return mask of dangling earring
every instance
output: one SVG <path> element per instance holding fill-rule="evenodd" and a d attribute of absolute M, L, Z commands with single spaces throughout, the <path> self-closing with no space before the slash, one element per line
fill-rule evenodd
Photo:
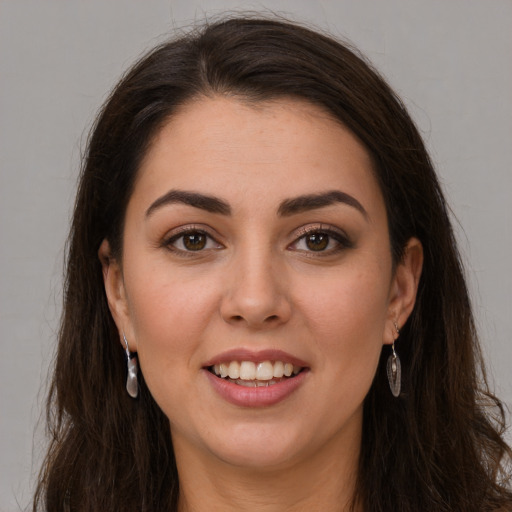
<path fill-rule="evenodd" d="M 132 398 L 136 398 L 138 395 L 138 380 L 137 375 L 138 369 L 137 358 L 135 354 L 131 354 L 129 349 L 127 340 L 123 332 L 123 339 L 126 346 L 127 368 L 128 369 L 126 385 L 126 389 L 128 393 Z"/>
<path fill-rule="evenodd" d="M 392 347 L 392 353 L 389 357 L 387 361 L 387 375 L 391 391 L 394 397 L 398 397 L 400 395 L 401 387 L 401 365 L 400 360 L 398 356 L 395 351 L 395 342 L 401 332 L 396 322 L 393 322 L 396 330 L 397 335 L 393 342 Z"/>

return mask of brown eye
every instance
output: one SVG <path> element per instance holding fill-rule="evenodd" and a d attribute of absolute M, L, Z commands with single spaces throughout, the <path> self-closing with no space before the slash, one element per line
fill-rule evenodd
<path fill-rule="evenodd" d="M 196 251 L 204 249 L 206 247 L 207 239 L 206 235 L 197 232 L 183 235 L 183 245 L 187 250 L 192 251 Z"/>
<path fill-rule="evenodd" d="M 188 229 L 172 236 L 168 239 L 163 241 L 163 246 L 178 254 L 184 255 L 189 253 L 205 251 L 217 249 L 221 249 L 222 245 L 220 244 L 206 232 L 194 229 Z"/>
<path fill-rule="evenodd" d="M 304 234 L 295 240 L 288 248 L 292 250 L 311 254 L 316 253 L 320 256 L 324 256 L 333 255 L 345 249 L 352 248 L 354 245 L 346 235 L 333 229 L 326 228 L 322 228 L 316 229 L 310 229 Z"/>
<path fill-rule="evenodd" d="M 309 249 L 312 251 L 322 251 L 326 249 L 329 244 L 329 235 L 325 233 L 313 233 L 306 236 L 304 240 L 307 247 Z"/>

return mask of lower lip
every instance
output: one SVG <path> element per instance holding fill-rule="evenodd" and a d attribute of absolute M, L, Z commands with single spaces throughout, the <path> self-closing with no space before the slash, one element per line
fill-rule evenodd
<path fill-rule="evenodd" d="M 205 369 L 206 375 L 215 391 L 225 400 L 235 405 L 242 407 L 266 407 L 274 405 L 288 398 L 303 382 L 308 371 L 304 370 L 292 378 L 289 378 L 267 387 L 262 386 L 258 387 L 245 387 L 216 376 L 209 371 Z"/>

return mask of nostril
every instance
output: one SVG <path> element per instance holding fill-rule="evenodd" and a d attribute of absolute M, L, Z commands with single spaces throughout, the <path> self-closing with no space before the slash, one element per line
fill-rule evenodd
<path fill-rule="evenodd" d="M 266 324 L 273 324 L 277 322 L 279 322 L 279 315 L 270 315 L 262 319 L 261 325 Z M 230 317 L 230 321 L 234 323 L 238 323 L 245 322 L 246 320 L 244 316 L 242 315 L 233 315 Z M 250 323 L 252 322 L 247 322 Z"/>

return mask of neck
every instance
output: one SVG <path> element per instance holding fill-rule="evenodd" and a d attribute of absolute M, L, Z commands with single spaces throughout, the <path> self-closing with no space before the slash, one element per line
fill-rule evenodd
<path fill-rule="evenodd" d="M 325 446 L 304 462 L 286 463 L 277 468 L 241 468 L 217 459 L 213 462 L 211 455 L 198 454 L 182 443 L 178 443 L 175 448 L 180 484 L 179 512 L 199 512 L 217 510 L 225 512 L 252 512 L 256 509 L 260 512 L 302 512 L 316 510 L 327 512 L 361 511 L 360 507 L 351 508 L 355 490 L 360 443 L 355 443 L 350 446 Z"/>

